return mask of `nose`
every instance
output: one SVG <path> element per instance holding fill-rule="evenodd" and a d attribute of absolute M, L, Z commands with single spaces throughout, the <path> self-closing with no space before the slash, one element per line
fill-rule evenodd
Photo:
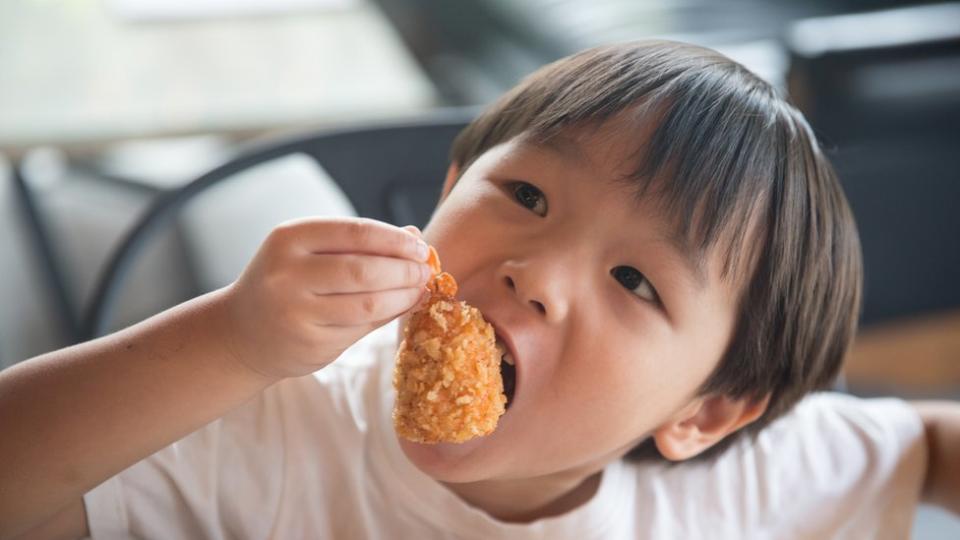
<path fill-rule="evenodd" d="M 559 261 L 529 260 L 521 261 L 511 260 L 503 263 L 500 268 L 499 275 L 500 282 L 527 308 L 532 310 L 549 322 L 553 323 L 561 321 L 567 316 L 572 292 L 564 269 Z"/>

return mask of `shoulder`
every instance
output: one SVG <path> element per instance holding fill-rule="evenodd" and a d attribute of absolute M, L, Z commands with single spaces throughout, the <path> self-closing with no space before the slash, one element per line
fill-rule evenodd
<path fill-rule="evenodd" d="M 866 399 L 835 393 L 817 393 L 809 396 L 796 405 L 793 410 L 760 432 L 754 441 L 744 440 L 734 450 L 726 461 L 759 460 L 766 464 L 771 479 L 794 481 L 796 485 L 825 490 L 846 488 L 852 491 L 885 486 L 913 490 L 925 467 L 926 451 L 923 423 L 916 411 L 909 403 L 896 398 Z"/>
<path fill-rule="evenodd" d="M 772 445 L 781 445 L 786 442 L 791 446 L 824 452 L 848 463 L 853 454 L 867 454 L 897 456 L 924 441 L 923 424 L 915 408 L 905 401 L 895 398 L 865 399 L 839 393 L 817 393 L 809 396 L 796 405 L 792 411 L 772 424 L 757 436 L 761 449 L 772 450 Z"/>
<path fill-rule="evenodd" d="M 712 462 L 636 466 L 641 510 L 644 497 L 657 502 L 649 519 L 668 529 L 694 536 L 701 534 L 734 538 L 748 530 L 756 538 L 895 538 L 908 536 L 923 479 L 926 455 L 922 422 L 912 406 L 898 399 L 862 399 L 838 394 L 825 393 L 808 396 L 784 416 L 769 425 L 754 438 L 744 438 Z"/>
<path fill-rule="evenodd" d="M 754 441 L 745 441 L 725 460 L 732 468 L 755 466 L 756 505 L 770 509 L 789 508 L 794 529 L 799 537 L 852 537 L 901 538 L 909 535 L 915 506 L 918 502 L 926 467 L 926 452 L 923 424 L 914 408 L 900 398 L 864 399 L 837 393 L 815 393 L 802 400 L 792 411 L 763 430 Z"/>

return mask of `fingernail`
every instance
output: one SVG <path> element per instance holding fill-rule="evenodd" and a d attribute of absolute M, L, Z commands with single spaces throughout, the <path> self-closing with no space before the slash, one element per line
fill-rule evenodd
<path fill-rule="evenodd" d="M 403 227 L 404 229 L 409 231 L 418 236 L 422 236 L 422 232 L 421 231 L 417 226 L 413 225 L 408 225 Z"/>
<path fill-rule="evenodd" d="M 429 248 L 426 242 L 422 240 L 418 240 L 416 248 L 419 260 L 424 261 L 426 260 L 429 254 Z"/>
<path fill-rule="evenodd" d="M 432 269 L 426 264 L 421 264 L 421 274 L 420 283 L 426 283 L 429 279 L 432 273 Z"/>

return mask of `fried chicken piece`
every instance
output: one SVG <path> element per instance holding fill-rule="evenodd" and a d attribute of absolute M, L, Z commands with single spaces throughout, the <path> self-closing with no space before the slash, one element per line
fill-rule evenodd
<path fill-rule="evenodd" d="M 455 299 L 457 284 L 452 275 L 441 271 L 437 252 L 431 246 L 429 263 L 435 272 L 427 286 L 431 293 L 427 304 L 413 314 L 404 330 L 404 337 L 397 354 L 393 382 L 398 394 L 392 417 L 398 435 L 412 441 L 422 443 L 461 442 L 491 433 L 505 410 L 506 398 L 500 371 L 501 353 L 497 348 L 493 327 L 484 320 L 479 310 Z"/>

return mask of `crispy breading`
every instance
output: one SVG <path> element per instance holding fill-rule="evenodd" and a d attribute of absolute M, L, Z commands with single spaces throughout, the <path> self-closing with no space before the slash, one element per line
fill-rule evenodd
<path fill-rule="evenodd" d="M 496 427 L 499 417 L 504 413 L 506 400 L 500 369 L 501 354 L 497 347 L 493 327 L 484 320 L 479 310 L 455 299 L 457 284 L 451 275 L 441 271 L 436 251 L 431 247 L 430 264 L 435 274 L 428 284 L 431 295 L 426 305 L 412 315 L 404 331 L 404 338 L 397 353 L 393 384 L 398 393 L 393 415 L 396 433 L 409 440 L 422 443 L 460 442 L 491 433 Z"/>

